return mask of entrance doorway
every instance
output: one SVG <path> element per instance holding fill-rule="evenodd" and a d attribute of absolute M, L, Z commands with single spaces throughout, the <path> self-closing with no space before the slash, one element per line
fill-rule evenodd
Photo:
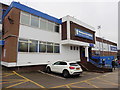
<path fill-rule="evenodd" d="M 88 49 L 89 55 L 89 59 L 93 58 L 92 57 L 92 48 L 90 46 Z"/>
<path fill-rule="evenodd" d="M 82 63 L 88 62 L 87 61 L 87 57 L 85 57 L 85 47 L 81 46 L 80 47 L 80 58 Z"/>

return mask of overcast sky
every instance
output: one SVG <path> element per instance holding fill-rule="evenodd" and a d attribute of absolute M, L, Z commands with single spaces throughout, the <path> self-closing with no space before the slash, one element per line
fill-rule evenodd
<path fill-rule="evenodd" d="M 98 31 L 97 26 L 101 25 L 100 33 L 100 37 L 104 37 L 106 39 L 111 41 L 118 42 L 118 1 L 120 0 L 59 0 L 30 0 L 14 0 L 15 1 L 19 1 L 21 3 L 38 10 L 48 14 L 57 18 L 60 18 L 67 15 L 73 16 L 78 19 L 94 27 L 96 32 L 96 36 L 99 36 L 99 29 Z M 1 2 L 8 4 L 10 4 L 10 3 L 12 0 L 1 0 Z"/>

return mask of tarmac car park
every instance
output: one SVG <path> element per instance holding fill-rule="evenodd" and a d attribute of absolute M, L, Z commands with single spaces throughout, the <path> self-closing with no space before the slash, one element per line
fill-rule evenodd
<path fill-rule="evenodd" d="M 105 88 L 110 88 L 110 89 L 114 88 L 114 90 L 118 90 L 118 85 L 119 87 L 118 80 L 119 76 L 118 75 L 118 69 L 115 70 L 115 71 L 107 73 L 103 73 L 89 72 L 83 71 L 83 73 L 78 77 L 70 76 L 72 77 L 66 78 L 62 77 L 61 74 L 51 73 L 50 74 L 48 73 L 35 71 L 31 71 L 21 72 L 17 70 L 18 71 L 7 70 L 3 68 L 2 73 L 0 74 L 2 77 L 1 83 L 0 84 L 2 84 L 2 88 L 4 88 L 3 90 L 8 88 L 12 88 L 15 89 L 15 88 L 19 89 L 24 88 L 35 89 L 46 88 L 50 89 L 59 88 L 67 88 L 72 90 L 74 88 Z"/>

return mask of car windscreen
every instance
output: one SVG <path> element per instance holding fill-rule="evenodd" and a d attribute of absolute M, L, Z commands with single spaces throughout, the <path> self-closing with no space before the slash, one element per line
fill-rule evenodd
<path fill-rule="evenodd" d="M 76 63 L 69 63 L 71 67 L 72 66 L 78 66 L 78 64 Z"/>

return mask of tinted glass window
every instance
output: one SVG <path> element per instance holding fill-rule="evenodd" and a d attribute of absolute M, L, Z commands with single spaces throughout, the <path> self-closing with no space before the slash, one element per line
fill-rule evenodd
<path fill-rule="evenodd" d="M 78 66 L 78 64 L 76 63 L 70 63 L 70 66 Z"/>
<path fill-rule="evenodd" d="M 60 53 L 60 46 L 54 46 L 54 53 Z"/>
<path fill-rule="evenodd" d="M 39 27 L 39 18 L 37 16 L 33 16 L 32 14 L 31 19 L 31 26 L 35 27 Z"/>
<path fill-rule="evenodd" d="M 38 48 L 38 42 L 34 40 L 30 40 L 29 43 L 29 52 L 37 52 Z"/>
<path fill-rule="evenodd" d="M 53 43 L 47 43 L 47 53 L 53 53 Z"/>
<path fill-rule="evenodd" d="M 28 52 L 28 40 L 21 39 L 19 40 L 19 44 L 18 51 L 21 52 Z"/>
<path fill-rule="evenodd" d="M 72 46 L 70 46 L 70 50 L 72 50 Z"/>
<path fill-rule="evenodd" d="M 54 25 L 53 27 L 54 24 L 50 22 L 48 24 L 48 31 L 53 31 Z"/>
<path fill-rule="evenodd" d="M 55 25 L 55 32 L 58 32 L 59 34 L 59 25 Z"/>
<path fill-rule="evenodd" d="M 54 65 L 60 65 L 60 62 L 55 62 Z"/>
<path fill-rule="evenodd" d="M 67 65 L 67 63 L 65 62 L 60 62 L 60 65 Z"/>
<path fill-rule="evenodd" d="M 46 52 L 46 43 L 44 42 L 40 42 L 39 47 L 39 52 Z"/>
<path fill-rule="evenodd" d="M 47 21 L 42 19 L 40 21 L 40 28 L 44 30 L 48 29 L 47 28 Z"/>

